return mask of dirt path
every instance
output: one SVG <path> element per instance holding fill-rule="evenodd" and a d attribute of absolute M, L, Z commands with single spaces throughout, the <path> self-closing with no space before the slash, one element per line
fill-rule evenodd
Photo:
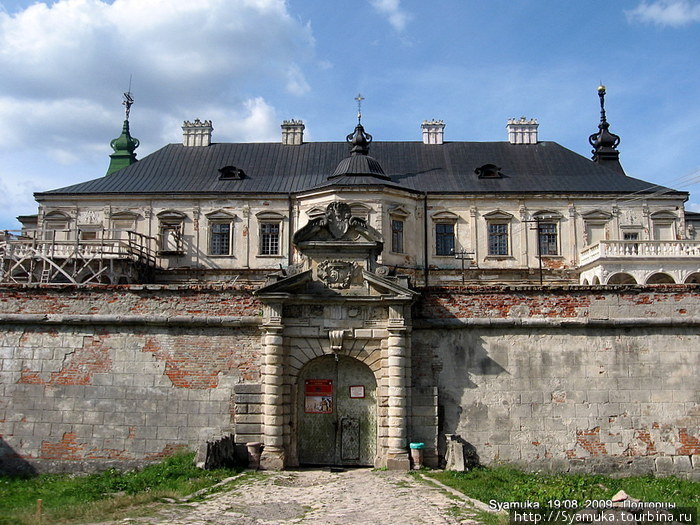
<path fill-rule="evenodd" d="M 225 492 L 214 495 L 202 502 L 169 506 L 151 518 L 126 519 L 117 523 L 160 525 L 264 525 L 283 524 L 328 525 L 369 525 L 474 524 L 474 513 L 461 501 L 454 499 L 438 488 L 417 480 L 406 473 L 400 473 L 357 469 L 339 473 L 316 470 L 290 471 L 259 474 Z"/>

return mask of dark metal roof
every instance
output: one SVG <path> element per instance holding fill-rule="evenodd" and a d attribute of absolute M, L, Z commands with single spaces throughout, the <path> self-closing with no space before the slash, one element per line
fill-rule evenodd
<path fill-rule="evenodd" d="M 382 185 L 429 193 L 475 193 L 568 192 L 603 193 L 655 192 L 666 188 L 626 176 L 591 161 L 553 142 L 543 142 L 533 145 L 513 145 L 507 142 L 449 142 L 442 145 L 427 145 L 420 142 L 372 142 L 372 153 L 390 180 L 384 181 L 376 177 L 343 176 L 329 180 L 339 163 L 349 155 L 347 142 L 319 142 L 287 147 L 280 143 L 219 143 L 204 147 L 186 147 L 179 144 L 170 144 L 112 175 L 35 195 L 94 194 L 183 194 L 292 193 L 327 186 Z M 502 178 L 479 178 L 473 170 L 486 164 L 494 164 L 501 167 Z M 243 180 L 220 180 L 220 167 L 234 166 L 246 172 Z"/>

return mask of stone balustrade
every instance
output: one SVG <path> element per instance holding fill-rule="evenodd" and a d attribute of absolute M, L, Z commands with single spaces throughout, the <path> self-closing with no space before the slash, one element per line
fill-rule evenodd
<path fill-rule="evenodd" d="M 679 240 L 671 241 L 613 241 L 608 240 L 599 242 L 581 251 L 580 266 L 584 266 L 600 259 L 611 258 L 675 258 L 700 257 L 700 241 Z"/>

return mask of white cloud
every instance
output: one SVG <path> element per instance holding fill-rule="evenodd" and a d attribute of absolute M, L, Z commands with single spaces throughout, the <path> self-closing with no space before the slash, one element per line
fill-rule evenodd
<path fill-rule="evenodd" d="M 686 202 L 685 207 L 686 211 L 699 212 L 700 214 L 700 202 Z"/>
<path fill-rule="evenodd" d="M 290 93 L 296 95 L 302 95 L 310 91 L 310 87 L 301 71 L 297 65 L 293 64 L 287 69 L 287 79 L 286 90 Z"/>
<path fill-rule="evenodd" d="M 278 141 L 281 136 L 280 126 L 281 120 L 278 119 L 275 109 L 261 97 L 256 97 L 247 100 L 235 108 L 224 108 L 212 105 L 205 105 L 197 107 L 186 119 L 191 121 L 198 117 L 202 120 L 212 120 L 213 129 L 212 136 L 212 142 L 255 142 Z M 183 119 L 173 118 L 163 120 L 160 137 L 163 142 L 180 142 L 182 138 L 180 132 Z"/>
<path fill-rule="evenodd" d="M 652 2 L 643 1 L 634 9 L 626 12 L 627 17 L 630 22 L 635 22 L 650 23 L 662 26 L 668 26 L 677 27 L 687 25 L 696 22 L 700 22 L 700 3 L 690 0 L 656 0 Z"/>
<path fill-rule="evenodd" d="M 124 112 L 119 100 L 133 73 L 133 91 L 137 102 L 131 112 L 131 132 L 143 142 L 137 152 L 139 159 L 166 142 L 180 142 L 182 120 L 198 118 L 214 119 L 214 141 L 263 141 L 280 139 L 276 110 L 268 101 L 270 92 L 302 96 L 311 89 L 303 70 L 316 62 L 311 27 L 289 13 L 285 0 L 201 0 L 192 3 L 179 0 L 48 0 L 20 10 L 0 10 L 0 122 L 5 123 L 0 128 L 0 226 L 13 222 L 14 215 L 36 211 L 31 193 L 67 185 L 103 175 L 109 162 L 109 141 L 119 135 Z"/>
<path fill-rule="evenodd" d="M 386 16 L 389 22 L 396 31 L 402 32 L 411 18 L 410 14 L 403 10 L 400 4 L 400 0 L 370 0 L 370 4 L 380 13 Z"/>
<path fill-rule="evenodd" d="M 0 70 L 13 72 L 0 77 L 0 121 L 13 125 L 0 127 L 0 150 L 28 146 L 63 163 L 97 151 L 118 134 L 123 112 L 118 100 L 132 73 L 136 103 L 132 111 L 132 132 L 139 137 L 155 137 L 166 123 L 177 122 L 198 116 L 193 112 L 203 107 L 211 108 L 210 119 L 222 114 L 230 121 L 218 125 L 245 130 L 238 139 L 261 140 L 270 137 L 268 118 L 274 117 L 274 109 L 258 96 L 274 87 L 300 97 L 311 89 L 301 66 L 312 62 L 314 43 L 310 28 L 289 14 L 285 0 L 201 0 L 192 3 L 179 0 L 113 0 L 60 0 L 49 5 L 40 2 L 14 14 L 0 11 Z"/>

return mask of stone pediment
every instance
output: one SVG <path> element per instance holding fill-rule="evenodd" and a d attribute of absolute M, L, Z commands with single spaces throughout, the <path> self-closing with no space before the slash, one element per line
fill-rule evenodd
<path fill-rule="evenodd" d="M 262 298 L 287 298 L 294 297 L 295 300 L 307 298 L 314 301 L 336 297 L 365 299 L 370 300 L 384 300 L 388 299 L 412 301 L 419 295 L 405 286 L 399 279 L 380 276 L 376 274 L 365 270 L 349 261 L 341 261 L 329 260 L 330 265 L 318 264 L 322 269 L 310 269 L 300 273 L 286 277 L 280 277 L 276 282 L 268 283 L 254 293 Z M 344 263 L 349 269 L 349 278 L 345 279 L 339 267 L 332 268 L 334 263 Z"/>

